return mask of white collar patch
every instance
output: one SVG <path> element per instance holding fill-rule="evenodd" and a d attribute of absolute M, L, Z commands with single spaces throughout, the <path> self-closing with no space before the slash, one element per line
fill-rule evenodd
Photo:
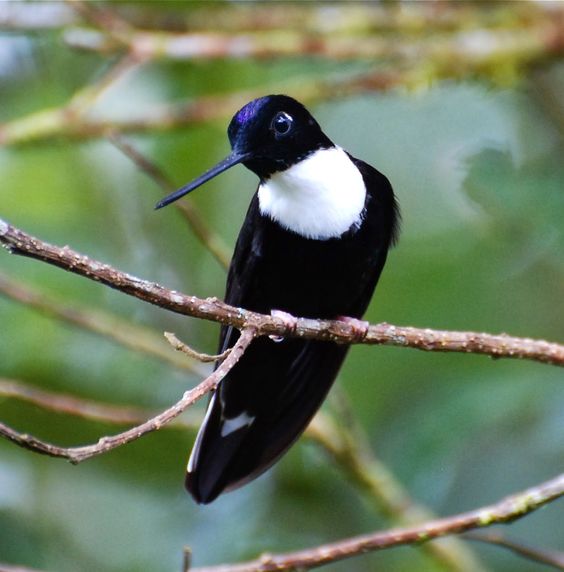
<path fill-rule="evenodd" d="M 269 216 L 283 227 L 311 239 L 323 240 L 340 236 L 350 228 L 361 223 L 366 195 L 364 181 L 360 172 L 343 149 L 338 146 L 327 149 L 321 149 L 284 171 L 275 173 L 266 181 L 259 186 L 258 195 L 261 214 Z"/>

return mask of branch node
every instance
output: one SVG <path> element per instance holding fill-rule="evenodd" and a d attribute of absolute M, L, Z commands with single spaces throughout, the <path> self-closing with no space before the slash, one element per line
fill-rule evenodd
<path fill-rule="evenodd" d="M 174 349 L 183 353 L 194 359 L 204 363 L 209 363 L 223 361 L 228 356 L 231 351 L 230 347 L 221 354 L 213 355 L 198 352 L 179 340 L 174 333 L 168 332 L 164 332 L 164 336 Z"/>
<path fill-rule="evenodd" d="M 271 311 L 271 316 L 276 319 L 280 321 L 288 334 L 294 334 L 297 328 L 298 320 L 296 317 L 284 311 L 275 309 Z M 284 335 L 270 335 L 269 338 L 275 342 L 279 342 L 284 339 Z"/>

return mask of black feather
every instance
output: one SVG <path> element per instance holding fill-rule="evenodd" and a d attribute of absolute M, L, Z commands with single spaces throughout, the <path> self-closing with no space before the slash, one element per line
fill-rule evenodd
<path fill-rule="evenodd" d="M 233 489 L 255 478 L 269 468 L 298 438 L 320 406 L 336 377 L 348 350 L 347 346 L 311 340 L 289 339 L 278 342 L 261 337 L 251 345 L 239 362 L 219 385 L 199 434 L 191 459 L 191 470 L 187 475 L 186 486 L 197 502 L 209 503 L 224 491 Z M 317 318 L 334 318 L 338 316 L 361 317 L 365 311 L 384 265 L 388 250 L 397 237 L 398 213 L 392 189 L 386 177 L 369 165 L 351 157 L 363 177 L 367 190 L 363 222 L 337 238 L 325 240 L 308 239 L 284 228 L 260 213 L 256 193 L 252 201 L 239 236 L 229 273 L 225 301 L 232 305 L 263 313 L 276 309 L 298 316 Z M 225 420 L 235 418 L 243 413 L 254 421 L 222 436 Z M 238 331 L 223 326 L 220 338 L 220 351 L 235 344 Z"/>

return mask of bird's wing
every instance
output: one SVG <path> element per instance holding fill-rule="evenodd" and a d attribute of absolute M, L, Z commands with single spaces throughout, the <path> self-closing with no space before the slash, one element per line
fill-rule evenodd
<path fill-rule="evenodd" d="M 360 278 L 356 296 L 350 299 L 350 305 L 347 314 L 354 317 L 361 317 L 366 311 L 386 261 L 389 249 L 395 245 L 398 239 L 401 219 L 398 205 L 391 184 L 386 176 L 370 165 L 350 155 L 349 156 L 361 173 L 367 190 L 366 209 L 363 232 L 367 233 L 371 238 L 372 246 L 369 259 L 364 264 L 365 270 Z"/>
<path fill-rule="evenodd" d="M 247 296 L 253 289 L 253 278 L 261 258 L 260 246 L 254 235 L 252 224 L 244 224 L 239 234 L 228 273 L 226 285 L 225 302 L 233 306 L 245 308 Z M 230 326 L 222 326 L 220 331 L 219 348 L 219 353 L 222 353 L 235 344 L 239 333 Z M 259 216 L 258 198 L 256 193 L 249 206 L 245 222 L 257 220 Z"/>
<path fill-rule="evenodd" d="M 190 458 L 186 482 L 187 488 L 198 502 L 207 503 L 215 499 L 221 492 L 238 487 L 253 479 L 269 468 L 291 445 L 303 431 L 321 404 L 337 374 L 348 348 L 331 343 L 310 340 L 288 339 L 278 342 L 265 338 L 259 338 L 252 343 L 236 366 L 220 384 L 212 398 Z M 257 274 L 261 272 L 261 238 L 257 236 L 258 218 L 258 202 L 255 196 L 249 208 L 246 221 L 239 236 L 227 282 L 226 302 L 235 306 L 248 307 L 247 302 L 256 295 L 255 282 Z M 239 337 L 239 331 L 225 325 L 221 330 L 220 351 L 233 346 Z"/>
<path fill-rule="evenodd" d="M 346 355 L 348 347 L 314 340 L 286 339 L 279 343 L 263 337 L 254 341 L 237 364 L 220 384 L 211 401 L 189 462 L 186 486 L 196 500 L 202 503 L 211 502 L 222 492 L 242 485 L 264 472 L 283 454 L 300 435 L 321 404 L 334 380 Z M 342 306 L 343 313 L 359 318 L 365 311 L 385 261 L 387 251 L 395 231 L 396 210 L 391 188 L 386 178 L 367 164 L 354 159 L 366 183 L 375 189 L 367 198 L 368 213 L 362 230 L 373 241 L 355 285 L 355 292 Z M 248 304 L 261 296 L 256 280 L 264 271 L 262 260 L 258 201 L 256 195 L 251 204 L 237 243 L 227 285 L 226 302 L 236 306 L 264 311 L 268 308 L 253 308 Z M 239 335 L 238 331 L 228 327 L 222 327 L 220 350 L 232 347 Z"/>
<path fill-rule="evenodd" d="M 339 370 L 348 348 L 331 343 L 308 340 L 286 339 L 278 343 L 266 338 L 258 338 L 247 350 L 237 365 L 221 383 L 211 402 L 192 454 L 186 481 L 187 488 L 198 502 L 205 503 L 211 502 L 223 491 L 236 488 L 255 478 L 268 469 L 288 449 L 304 430 L 324 399 Z"/>

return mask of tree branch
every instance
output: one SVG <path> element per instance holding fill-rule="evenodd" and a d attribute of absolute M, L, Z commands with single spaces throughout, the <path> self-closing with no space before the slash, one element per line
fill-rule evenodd
<path fill-rule="evenodd" d="M 549 550 L 543 550 L 510 540 L 499 534 L 491 532 L 486 534 L 476 533 L 471 533 L 465 534 L 462 538 L 489 544 L 505 548 L 526 559 L 550 566 L 559 570 L 564 570 L 564 552 L 560 552 Z"/>
<path fill-rule="evenodd" d="M 172 347 L 177 351 L 181 352 L 190 357 L 203 363 L 213 363 L 224 360 L 228 356 L 231 351 L 231 347 L 220 354 L 216 354 L 212 355 L 199 352 L 190 347 L 177 338 L 176 334 L 169 332 L 164 332 L 164 336 Z"/>
<path fill-rule="evenodd" d="M 488 355 L 492 357 L 518 358 L 556 365 L 564 366 L 564 345 L 545 341 L 514 337 L 503 334 L 493 335 L 484 333 L 447 331 L 396 326 L 385 323 L 369 326 L 363 339 L 359 339 L 352 326 L 344 321 L 297 318 L 295 329 L 289 326 L 285 321 L 275 316 L 268 316 L 230 306 L 214 298 L 201 299 L 169 290 L 159 285 L 119 271 L 108 265 L 91 259 L 74 251 L 67 246 L 61 248 L 42 241 L 0 219 L 0 243 L 12 253 L 40 260 L 101 283 L 150 303 L 181 314 L 231 325 L 239 329 L 254 327 L 257 336 L 268 335 L 325 340 L 349 344 L 358 343 L 388 345 L 414 348 L 427 351 L 458 352 Z"/>
<path fill-rule="evenodd" d="M 390 470 L 376 458 L 368 446 L 366 436 L 357 423 L 352 431 L 349 417 L 338 423 L 327 413 L 319 412 L 304 433 L 327 452 L 339 470 L 345 474 L 358 492 L 367 494 L 369 501 L 398 525 L 407 525 L 434 518 L 433 514 L 412 500 Z M 160 352 L 161 344 L 156 344 L 156 333 L 134 326 L 115 317 L 69 306 L 61 304 L 26 287 L 22 284 L 3 277 L 0 272 L 0 291 L 14 299 L 60 319 L 68 320 L 73 324 L 90 330 L 92 325 L 104 324 L 104 329 L 93 329 L 98 333 L 107 336 L 120 342 L 125 338 L 127 348 L 153 355 L 156 346 Z M 138 408 L 106 404 L 62 394 L 45 391 L 20 382 L 0 379 L 0 394 L 30 402 L 49 410 L 107 423 L 140 424 L 155 413 Z M 463 542 L 453 538 L 447 542 L 428 544 L 426 550 L 448 570 L 459 572 L 479 572 L 481 568 Z M 184 414 L 183 421 L 176 420 L 167 426 L 193 429 L 198 425 L 195 419 L 187 420 Z M 175 357 L 170 365 L 177 366 L 179 355 L 166 350 L 159 358 Z M 77 316 L 87 316 L 86 320 L 76 320 Z M 180 359 L 180 365 L 184 361 L 192 367 L 192 362 Z"/>
<path fill-rule="evenodd" d="M 120 405 L 105 403 L 68 394 L 44 390 L 38 387 L 12 379 L 0 377 L 0 396 L 7 398 L 17 399 L 37 406 L 45 410 L 89 420 L 110 424 L 123 425 L 131 425 L 142 424 L 150 417 L 155 415 L 155 411 L 150 411 L 142 408 L 129 405 Z M 166 427 L 171 427 L 194 430 L 198 427 L 196 420 L 187 420 L 185 415 L 182 421 L 177 419 Z"/>
<path fill-rule="evenodd" d="M 64 448 L 42 441 L 30 435 L 20 433 L 0 422 L 0 435 L 22 447 L 49 456 L 66 458 L 74 464 L 107 452 L 137 439 L 150 432 L 156 431 L 173 420 L 186 409 L 215 387 L 239 360 L 256 335 L 256 331 L 252 326 L 242 330 L 240 337 L 228 356 L 211 375 L 194 388 L 184 393 L 183 397 L 171 407 L 145 422 L 122 433 L 108 437 L 102 437 L 96 444 L 78 447 Z"/>
<path fill-rule="evenodd" d="M 512 522 L 557 499 L 564 495 L 564 473 L 553 479 L 506 498 L 494 504 L 469 512 L 424 523 L 413 527 L 388 530 L 351 538 L 296 552 L 276 555 L 265 554 L 259 559 L 239 564 L 194 568 L 191 572 L 264 572 L 309 569 L 373 551 L 386 549 L 398 546 L 419 544 L 444 536 L 461 533 L 469 530 Z"/>

